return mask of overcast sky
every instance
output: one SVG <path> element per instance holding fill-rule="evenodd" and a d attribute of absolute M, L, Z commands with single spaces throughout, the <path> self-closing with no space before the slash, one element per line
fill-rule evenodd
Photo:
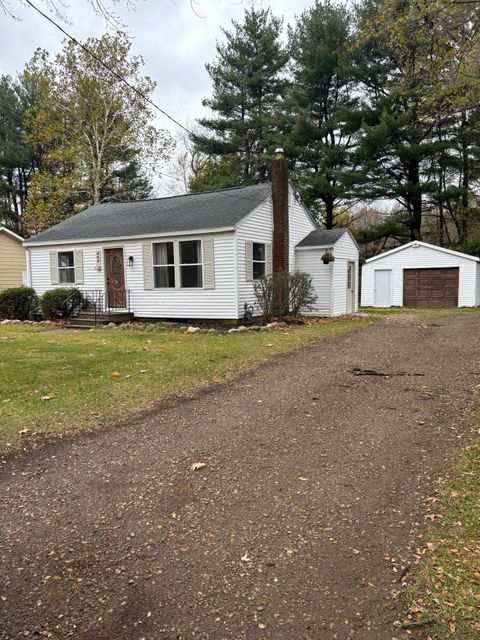
<path fill-rule="evenodd" d="M 127 10 L 127 0 L 121 0 L 116 9 L 133 40 L 133 53 L 143 55 L 145 62 L 145 73 L 156 81 L 157 87 L 154 97 L 154 101 L 182 123 L 192 123 L 202 112 L 201 99 L 209 95 L 211 86 L 204 64 L 215 56 L 215 41 L 222 37 L 221 27 L 230 27 L 232 18 L 241 21 L 245 8 L 251 6 L 250 0 L 199 0 L 193 1 L 194 13 L 189 0 L 136 0 L 136 11 Z M 0 13 L 0 73 L 14 75 L 22 69 L 38 46 L 52 53 L 59 51 L 64 36 L 52 25 L 30 8 L 22 5 L 20 0 L 8 0 L 18 19 L 13 19 Z M 104 20 L 96 16 L 86 0 L 66 0 L 68 4 L 65 12 L 71 24 L 62 23 L 65 29 L 79 39 L 100 35 L 107 30 Z M 258 0 L 254 3 L 258 7 L 273 6 L 276 15 L 284 16 L 285 23 L 293 21 L 294 17 L 312 4 L 313 0 L 276 0 L 272 2 Z M 159 126 L 174 130 L 175 126 L 161 116 L 158 120 Z M 45 9 L 46 0 L 33 0 L 40 8 Z"/>

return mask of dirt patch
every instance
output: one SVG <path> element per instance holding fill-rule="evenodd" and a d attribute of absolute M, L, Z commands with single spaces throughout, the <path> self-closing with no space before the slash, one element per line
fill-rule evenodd
<path fill-rule="evenodd" d="M 425 522 L 421 499 L 448 465 L 453 448 L 463 441 L 463 415 L 470 408 L 480 363 L 480 331 L 476 314 L 457 313 L 441 319 L 441 326 L 423 326 L 417 313 L 414 326 L 402 316 L 393 316 L 384 323 L 270 360 L 255 371 L 209 393 L 140 418 L 124 426 L 49 444 L 39 451 L 4 461 L 0 483 L 1 506 L 0 545 L 0 638 L 42 637 L 90 640 L 225 639 L 359 639 L 390 640 L 401 635 L 394 623 L 401 617 L 399 576 L 406 572 Z M 407 375 L 352 375 L 352 369 L 403 373 Z M 207 465 L 192 471 L 195 462 Z"/>

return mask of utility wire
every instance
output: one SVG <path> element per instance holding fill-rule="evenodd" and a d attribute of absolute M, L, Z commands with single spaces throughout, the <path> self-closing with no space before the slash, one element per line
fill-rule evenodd
<path fill-rule="evenodd" d="M 183 130 L 190 135 L 194 135 L 191 131 L 183 125 L 177 120 L 140 91 L 113 68 L 108 65 L 87 47 L 70 34 L 52 18 L 41 10 L 29 0 L 25 0 L 25 3 L 35 10 L 35 11 L 52 24 L 73 42 L 104 67 L 145 101 Z"/>

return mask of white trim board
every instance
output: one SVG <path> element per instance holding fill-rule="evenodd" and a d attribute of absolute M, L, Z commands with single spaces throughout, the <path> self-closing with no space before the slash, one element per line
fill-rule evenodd
<path fill-rule="evenodd" d="M 469 259 L 480 263 L 480 258 L 445 248 L 420 241 L 412 241 L 404 245 L 395 248 L 366 260 L 365 265 L 380 259 L 394 254 L 408 248 L 423 247 L 456 256 L 462 258 Z"/>
<path fill-rule="evenodd" d="M 17 240 L 22 243 L 23 243 L 25 239 L 20 236 L 19 235 L 3 226 L 0 226 L 0 233 L 3 232 L 16 240 Z"/>

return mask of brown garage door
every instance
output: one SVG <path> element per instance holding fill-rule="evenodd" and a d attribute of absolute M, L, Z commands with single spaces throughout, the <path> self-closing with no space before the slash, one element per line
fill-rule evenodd
<path fill-rule="evenodd" d="M 403 282 L 404 286 L 403 303 L 405 307 L 458 307 L 458 299 L 459 267 L 455 268 L 410 269 L 404 269 Z"/>

